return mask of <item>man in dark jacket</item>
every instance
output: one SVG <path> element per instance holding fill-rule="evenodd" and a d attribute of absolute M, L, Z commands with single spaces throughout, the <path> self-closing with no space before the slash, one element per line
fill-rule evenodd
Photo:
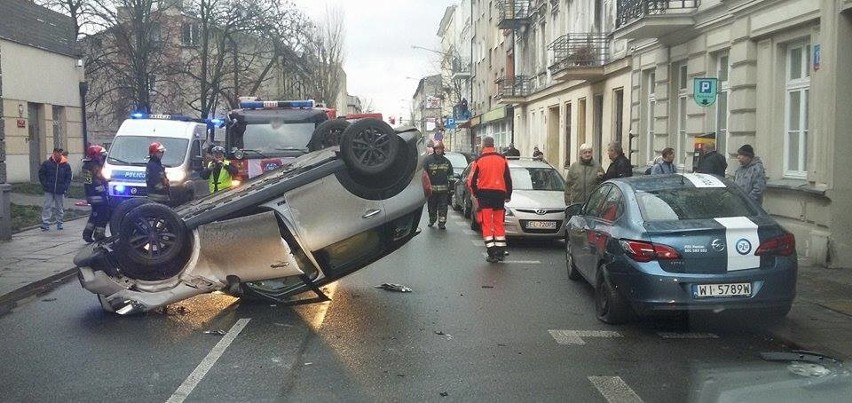
<path fill-rule="evenodd" d="M 428 199 L 428 207 L 429 221 L 428 226 L 432 227 L 437 220 L 439 229 L 445 229 L 447 219 L 449 188 L 449 178 L 453 173 L 453 168 L 451 162 L 444 156 L 444 146 L 442 142 L 436 141 L 433 147 L 433 153 L 426 158 L 424 162 L 424 169 L 428 175 L 431 185 L 431 193 Z"/>
<path fill-rule="evenodd" d="M 694 172 L 716 175 L 724 178 L 727 165 L 725 157 L 717 152 L 713 143 L 709 143 L 704 145 L 703 153 L 700 157 L 697 165 Z"/>
<path fill-rule="evenodd" d="M 603 178 L 604 181 L 615 178 L 628 177 L 633 175 L 632 165 L 628 158 L 624 155 L 622 147 L 619 142 L 612 142 L 608 147 L 607 152 L 608 156 L 612 162 L 609 166 Z"/>
<path fill-rule="evenodd" d="M 149 160 L 146 166 L 146 184 L 148 192 L 148 198 L 153 201 L 165 204 L 169 204 L 170 200 L 169 192 L 170 184 L 165 172 L 165 169 L 162 163 L 162 158 L 166 149 L 160 142 L 154 142 L 149 145 Z"/>
<path fill-rule="evenodd" d="M 488 253 L 487 261 L 493 263 L 504 259 L 507 246 L 504 223 L 505 217 L 505 203 L 511 199 L 512 189 L 512 182 L 508 165 L 505 157 L 495 150 L 493 137 L 485 137 L 482 142 L 483 148 L 480 156 L 475 162 L 468 180 L 468 185 L 477 200 L 479 208 L 477 215 L 481 225 L 483 239 Z"/>
<path fill-rule="evenodd" d="M 90 204 L 91 208 L 90 216 L 84 229 L 82 236 L 85 242 L 90 243 L 105 238 L 105 230 L 110 218 L 110 211 L 108 199 L 107 181 L 103 175 L 102 170 L 107 154 L 106 149 L 99 145 L 92 145 L 87 148 L 82 171 L 82 179 L 86 196 L 86 201 Z"/>
<path fill-rule="evenodd" d="M 64 196 L 70 185 L 72 177 L 72 171 L 67 159 L 62 155 L 63 149 L 59 148 L 54 148 L 51 157 L 44 161 L 39 170 L 39 181 L 43 188 L 45 195 L 42 213 L 42 223 L 41 228 L 43 232 L 49 230 L 51 216 L 55 216 L 56 222 L 57 230 L 63 230 L 64 206 Z"/>

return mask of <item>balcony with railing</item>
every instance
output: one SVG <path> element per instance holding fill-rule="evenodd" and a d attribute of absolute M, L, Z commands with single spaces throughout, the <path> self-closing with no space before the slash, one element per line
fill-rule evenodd
<path fill-rule="evenodd" d="M 502 77 L 496 80 L 497 87 L 496 98 L 497 102 L 503 104 L 514 104 L 524 102 L 524 98 L 530 94 L 530 79 L 525 76 L 515 75 L 517 76 Z"/>
<path fill-rule="evenodd" d="M 503 29 L 518 29 L 522 26 L 529 24 L 532 10 L 531 9 L 532 5 L 530 0 L 500 0 L 497 2 L 498 14 L 498 28 Z"/>
<path fill-rule="evenodd" d="M 609 34 L 591 33 L 569 33 L 558 38 L 547 47 L 553 51 L 553 63 L 549 67 L 552 78 L 559 81 L 572 80 L 588 80 L 605 76 L 604 66 L 609 60 Z"/>
<path fill-rule="evenodd" d="M 471 73 L 469 64 L 465 63 L 457 58 L 454 58 L 451 63 L 451 78 L 454 80 L 465 80 L 471 78 Z"/>
<path fill-rule="evenodd" d="M 700 0 L 617 0 L 616 17 L 616 30 L 614 34 L 617 39 L 626 38 L 638 39 L 659 38 L 694 25 L 694 14 L 700 5 Z"/>

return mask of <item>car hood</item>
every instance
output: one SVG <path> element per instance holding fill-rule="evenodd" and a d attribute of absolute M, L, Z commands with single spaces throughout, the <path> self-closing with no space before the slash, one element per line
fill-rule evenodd
<path fill-rule="evenodd" d="M 564 210 L 565 206 L 563 191 L 547 191 L 525 190 L 516 190 L 512 192 L 511 201 L 505 206 L 515 209 L 557 209 Z"/>

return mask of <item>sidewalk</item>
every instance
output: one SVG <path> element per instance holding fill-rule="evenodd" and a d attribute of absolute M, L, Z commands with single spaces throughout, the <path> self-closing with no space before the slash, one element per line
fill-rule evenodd
<path fill-rule="evenodd" d="M 799 265 L 798 294 L 793 307 L 786 319 L 768 329 L 773 336 L 798 348 L 824 353 L 848 362 L 852 362 L 852 267 L 844 269 L 829 269 Z M 47 291 L 72 279 L 76 273 L 73 262 L 74 256 L 84 244 L 81 235 L 86 220 L 82 218 L 66 222 L 64 231 L 56 231 L 55 226 L 43 233 L 38 227 L 13 234 L 11 242 L 0 241 L 0 314 L 14 308 L 18 301 Z M 27 199 L 40 205 L 42 197 L 12 194 L 12 202 L 24 204 Z M 88 209 L 88 207 L 74 207 L 75 200 L 66 200 L 66 207 Z"/>

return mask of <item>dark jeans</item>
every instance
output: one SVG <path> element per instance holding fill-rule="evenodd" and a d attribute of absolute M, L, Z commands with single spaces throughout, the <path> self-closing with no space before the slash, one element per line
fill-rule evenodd
<path fill-rule="evenodd" d="M 440 223 L 446 223 L 447 219 L 448 203 L 449 192 L 433 192 L 428 200 L 428 204 L 429 222 L 434 224 L 437 220 Z"/>

